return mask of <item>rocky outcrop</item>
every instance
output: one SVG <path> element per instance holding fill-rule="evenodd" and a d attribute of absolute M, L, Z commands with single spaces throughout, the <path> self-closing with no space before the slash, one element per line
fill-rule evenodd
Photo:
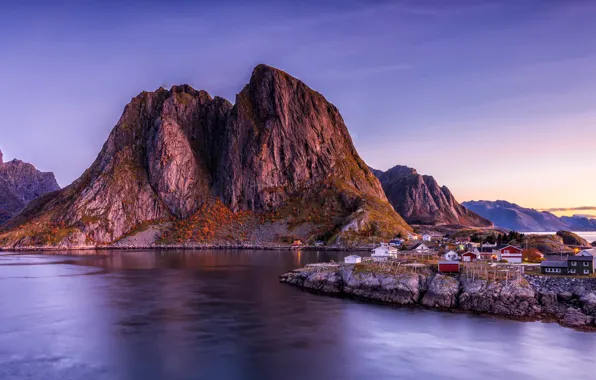
<path fill-rule="evenodd" d="M 345 264 L 337 264 L 329 266 L 310 266 L 292 271 L 281 276 L 279 281 L 313 291 L 355 297 L 366 300 L 397 305 L 419 305 L 431 308 L 494 315 L 525 320 L 535 320 L 556 321 L 565 326 L 596 331 L 596 280 L 592 278 L 574 278 L 539 276 L 527 276 L 518 281 L 489 281 L 477 278 L 472 280 L 464 275 L 452 276 L 434 273 L 429 267 L 415 272 L 403 272 L 393 274 L 368 264 L 349 265 Z"/>
<path fill-rule="evenodd" d="M 563 230 L 586 231 L 596 230 L 596 219 L 589 219 L 585 217 L 573 216 L 575 217 L 558 217 L 550 212 L 537 210 L 523 207 L 513 203 L 502 200 L 492 201 L 480 200 L 482 201 L 473 201 L 463 202 L 462 205 L 494 223 L 497 227 L 520 231 L 539 232 L 543 232 Z"/>
<path fill-rule="evenodd" d="M 10 226 L 12 230 L 0 237 L 0 244 L 13 247 L 59 245 L 70 246 L 83 240 L 86 246 L 103 246 L 112 244 L 149 224 L 164 226 L 164 236 L 178 244 L 201 244 L 216 239 L 233 239 L 238 246 L 265 222 L 281 224 L 280 234 L 305 239 L 320 239 L 352 242 L 377 236 L 388 237 L 411 229 L 389 204 L 378 181 L 356 152 L 339 111 L 320 94 L 286 73 L 265 65 L 254 68 L 249 84 L 237 96 L 235 105 L 186 85 L 139 94 L 128 104 L 94 163 L 79 179 L 52 198 L 31 206 Z M 224 226 L 232 221 L 238 225 L 223 232 Z"/>
<path fill-rule="evenodd" d="M 556 232 L 556 235 L 560 237 L 565 245 L 578 246 L 586 246 L 588 247 L 592 245 L 589 242 L 573 232 L 561 230 Z"/>
<path fill-rule="evenodd" d="M 394 208 L 408 223 L 415 224 L 438 225 L 458 225 L 470 227 L 492 227 L 492 223 L 484 218 L 467 209 L 457 202 L 450 190 L 446 186 L 441 187 L 432 176 L 418 174 L 415 169 L 399 165 L 384 172 L 377 170 L 373 171 L 380 181 L 388 199 Z"/>
<path fill-rule="evenodd" d="M 433 278 L 429 286 L 427 291 L 422 299 L 421 304 L 428 307 L 451 309 L 458 306 L 458 296 L 460 292 L 460 283 L 456 278 L 440 274 L 436 274 Z"/>
<path fill-rule="evenodd" d="M 534 290 L 524 281 L 520 283 L 512 283 L 506 284 L 501 281 L 493 281 L 478 280 L 474 281 L 464 281 L 463 290 L 459 298 L 459 306 L 462 310 L 501 315 L 505 316 L 526 317 L 530 317 L 535 316 L 541 312 L 541 309 Z"/>
<path fill-rule="evenodd" d="M 20 211 L 32 200 L 42 195 L 60 189 L 52 172 L 40 172 L 31 164 L 15 159 L 9 162 L 3 162 L 3 155 L 0 150 L 0 225 L 5 222 Z"/>

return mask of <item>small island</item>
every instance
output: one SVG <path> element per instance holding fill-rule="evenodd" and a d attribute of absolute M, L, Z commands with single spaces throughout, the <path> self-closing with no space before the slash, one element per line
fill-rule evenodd
<path fill-rule="evenodd" d="M 588 331 L 596 331 L 596 277 L 549 276 L 526 273 L 523 265 L 489 262 L 455 262 L 456 270 L 446 262 L 417 252 L 401 252 L 385 260 L 379 260 L 373 256 L 359 259 L 352 256 L 344 263 L 324 263 L 310 264 L 282 275 L 279 281 L 310 291 L 335 296 L 345 296 L 373 302 L 399 306 L 412 306 L 457 312 L 465 312 L 503 317 L 526 321 L 557 322 L 563 326 Z"/>

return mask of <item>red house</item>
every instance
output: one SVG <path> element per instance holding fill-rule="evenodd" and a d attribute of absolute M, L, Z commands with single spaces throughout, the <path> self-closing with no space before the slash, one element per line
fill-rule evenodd
<path fill-rule="evenodd" d="M 498 255 L 499 260 L 505 259 L 510 263 L 522 263 L 522 252 L 523 252 L 522 248 L 510 245 L 499 245 L 497 249 L 493 251 Z"/>
<path fill-rule="evenodd" d="M 462 261 L 467 262 L 472 262 L 477 260 L 478 259 L 478 255 L 476 253 L 468 251 L 468 252 L 465 253 L 461 255 L 462 259 Z"/>
<path fill-rule="evenodd" d="M 459 267 L 459 263 L 455 261 L 439 261 L 438 264 L 438 269 L 439 273 L 459 273 L 460 268 Z"/>

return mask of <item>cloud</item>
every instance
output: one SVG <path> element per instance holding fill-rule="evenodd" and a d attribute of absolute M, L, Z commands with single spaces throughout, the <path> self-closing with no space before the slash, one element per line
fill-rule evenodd
<path fill-rule="evenodd" d="M 580 206 L 582 207 L 566 208 L 555 208 L 541 209 L 540 211 L 556 212 L 573 211 L 596 211 L 596 206 Z"/>

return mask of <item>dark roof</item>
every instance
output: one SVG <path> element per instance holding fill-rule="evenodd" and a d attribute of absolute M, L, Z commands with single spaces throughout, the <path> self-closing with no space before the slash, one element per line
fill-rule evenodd
<path fill-rule="evenodd" d="M 593 261 L 594 259 L 594 257 L 592 256 L 570 256 L 569 255 L 568 260 L 575 261 Z"/>
<path fill-rule="evenodd" d="M 568 265 L 567 261 L 561 261 L 547 260 L 541 262 L 541 267 L 568 267 Z"/>
<path fill-rule="evenodd" d="M 492 253 L 493 249 L 493 247 L 481 247 L 480 249 L 479 247 L 479 252 L 490 253 Z"/>

